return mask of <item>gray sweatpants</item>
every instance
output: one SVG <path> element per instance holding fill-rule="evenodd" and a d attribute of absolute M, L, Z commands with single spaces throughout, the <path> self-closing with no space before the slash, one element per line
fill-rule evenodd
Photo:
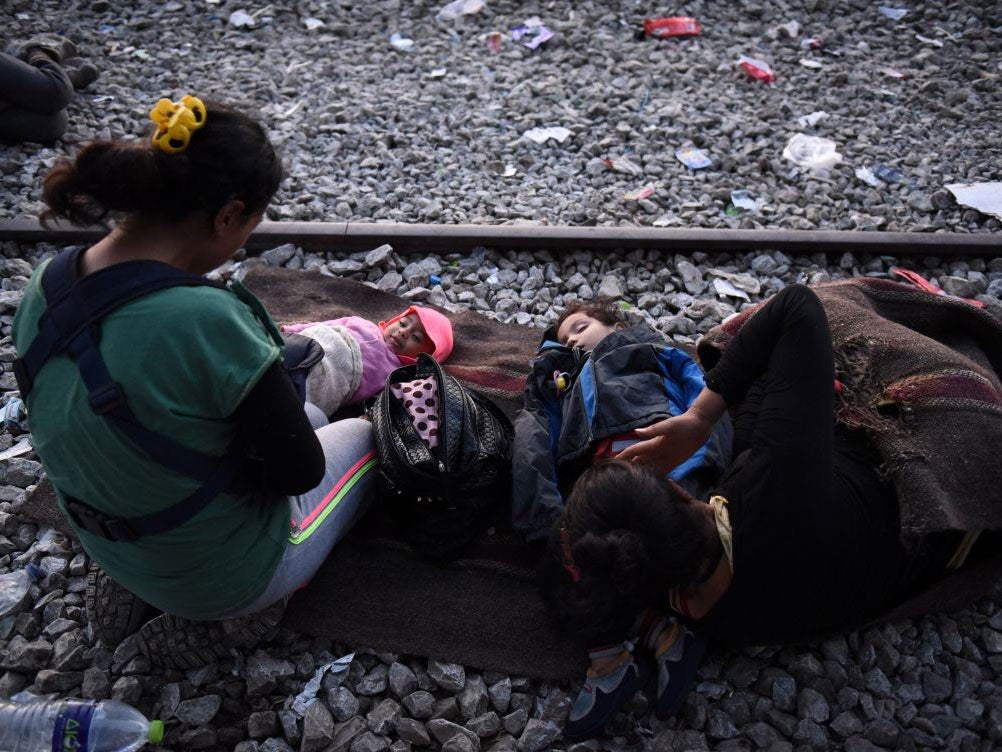
<path fill-rule="evenodd" d="M 338 541 L 342 539 L 367 508 L 372 499 L 378 463 L 371 423 L 361 419 L 350 419 L 329 423 L 318 408 L 307 402 L 305 409 L 322 444 L 327 464 L 324 478 L 318 486 L 305 494 L 288 497 L 292 523 L 286 549 L 265 591 L 250 605 L 223 618 L 240 616 L 262 610 L 305 585 L 313 576 Z"/>

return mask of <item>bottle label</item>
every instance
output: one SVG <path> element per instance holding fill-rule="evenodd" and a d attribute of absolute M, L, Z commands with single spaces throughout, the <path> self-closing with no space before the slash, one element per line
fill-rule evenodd
<path fill-rule="evenodd" d="M 52 740 L 52 752 L 72 752 L 76 750 L 86 750 L 88 745 L 88 737 L 90 724 L 96 707 L 96 703 L 68 703 L 56 718 Z"/>

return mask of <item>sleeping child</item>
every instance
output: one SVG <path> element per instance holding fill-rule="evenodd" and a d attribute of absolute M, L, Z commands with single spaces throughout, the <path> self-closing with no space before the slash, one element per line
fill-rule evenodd
<path fill-rule="evenodd" d="M 357 316 L 349 316 L 327 321 L 281 326 L 282 332 L 299 334 L 318 341 L 325 355 L 310 371 L 306 378 L 306 399 L 330 416 L 343 405 L 361 403 L 382 389 L 390 372 L 402 365 L 413 363 L 420 352 L 431 354 L 439 362 L 446 361 L 453 348 L 452 324 L 444 314 L 427 307 L 412 306 L 387 321 L 376 323 Z"/>
<path fill-rule="evenodd" d="M 512 526 L 531 543 L 562 534 L 553 530 L 575 481 L 590 465 L 607 461 L 636 441 L 633 430 L 685 412 L 704 387 L 703 372 L 687 353 L 669 344 L 659 333 L 644 325 L 627 327 L 623 315 L 611 300 L 601 299 L 569 307 L 545 334 L 525 388 L 525 409 L 516 417 L 513 468 Z M 685 698 L 705 643 L 689 629 L 649 609 L 637 617 L 633 630 L 638 645 L 654 653 L 654 668 L 645 655 L 634 655 L 631 645 L 614 629 L 597 637 L 589 650 L 590 664 L 584 686 L 575 701 L 564 728 L 564 739 L 574 740 L 596 735 L 617 710 L 657 670 L 657 716 L 664 718 L 674 712 Z M 702 498 L 730 462 L 733 434 L 729 420 L 720 420 L 709 440 L 668 476 L 685 492 Z M 564 564 L 573 577 L 574 562 L 569 560 Z"/>

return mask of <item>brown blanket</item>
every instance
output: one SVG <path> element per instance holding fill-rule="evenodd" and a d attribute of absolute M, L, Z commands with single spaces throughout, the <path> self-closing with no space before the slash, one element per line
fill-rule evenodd
<path fill-rule="evenodd" d="M 284 622 L 290 627 L 358 646 L 431 657 L 486 669 L 547 678 L 579 678 L 584 670 L 584 648 L 569 642 L 556 629 L 537 590 L 529 551 L 502 534 L 484 536 L 463 559 L 445 567 L 422 560 L 376 519 L 369 519 L 339 544 L 308 587 L 291 600 Z M 267 267 L 252 270 L 244 281 L 261 299 L 278 323 L 319 320 L 350 314 L 377 320 L 404 309 L 406 301 L 349 280 Z M 541 334 L 537 330 L 505 325 L 470 312 L 452 314 L 457 342 L 448 369 L 478 388 L 487 387 L 511 415 L 521 405 L 521 384 Z M 890 612 L 885 618 L 906 618 L 937 610 L 957 610 L 990 591 L 1002 572 L 1001 556 L 978 567 L 962 571 Z M 42 483 L 20 511 L 43 523 L 68 532 L 48 482 Z M 726 340 L 737 328 L 730 326 L 713 331 Z"/>
<path fill-rule="evenodd" d="M 975 531 L 1002 528 L 1002 505 L 999 501 L 1002 469 L 997 456 L 1002 444 L 1002 322 L 991 313 L 953 298 L 937 296 L 886 280 L 859 278 L 814 286 L 828 317 L 835 351 L 836 375 L 843 385 L 836 416 L 844 424 L 867 429 L 883 461 L 883 469 L 895 484 L 900 504 L 902 536 L 905 544 L 926 533 L 948 530 Z M 741 327 L 756 312 L 756 307 L 711 330 L 699 343 L 698 354 L 704 368 L 711 368 Z"/>

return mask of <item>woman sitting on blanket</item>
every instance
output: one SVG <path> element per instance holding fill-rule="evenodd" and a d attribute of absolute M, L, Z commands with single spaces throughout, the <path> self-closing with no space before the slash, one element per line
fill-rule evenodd
<path fill-rule="evenodd" d="M 412 363 L 420 352 L 430 354 L 441 363 L 452 353 L 453 335 L 451 322 L 445 315 L 431 308 L 412 306 L 388 320 L 376 323 L 357 316 L 349 316 L 327 321 L 281 326 L 282 332 L 299 334 L 316 340 L 324 350 L 324 357 L 308 372 L 305 383 L 306 400 L 321 409 L 325 415 L 333 415 L 342 405 L 357 404 L 373 396 L 382 389 L 389 374 L 402 365 Z"/>
<path fill-rule="evenodd" d="M 565 498 L 587 467 L 609 461 L 638 438 L 634 430 L 669 416 L 683 414 L 704 388 L 702 370 L 686 353 L 666 342 L 661 334 L 644 325 L 627 327 L 624 315 L 612 300 L 602 299 L 569 306 L 545 338 L 532 365 L 525 392 L 525 410 L 516 417 L 512 525 L 530 542 L 543 542 L 559 522 Z M 632 632 L 622 625 L 592 636 L 589 652 L 591 663 L 585 684 L 573 707 L 563 735 L 569 739 L 588 737 L 603 727 L 618 705 L 645 682 L 646 662 L 633 658 L 625 638 L 634 633 L 661 658 L 657 650 L 665 620 L 655 613 L 641 613 Z M 728 419 L 723 419 L 686 461 L 673 468 L 668 476 L 696 495 L 707 492 L 730 461 L 732 435 Z M 668 695 L 660 693 L 662 713 L 673 711 Z"/>
<path fill-rule="evenodd" d="M 646 607 L 681 618 L 685 626 L 664 619 L 646 626 L 645 640 L 670 658 L 659 662 L 659 712 L 666 692 L 675 705 L 684 695 L 696 669 L 704 637 L 743 645 L 798 639 L 861 625 L 960 564 L 1000 549 L 998 535 L 982 535 L 975 546 L 962 529 L 933 532 L 907 546 L 902 542 L 898 497 L 894 485 L 879 473 L 880 458 L 866 434 L 835 422 L 833 342 L 826 313 L 815 293 L 804 286 L 791 286 L 779 293 L 746 321 L 705 378 L 706 386 L 686 412 L 636 432 L 645 440 L 624 450 L 616 460 L 591 468 L 577 481 L 551 542 L 548 566 L 552 596 L 568 629 L 592 638 L 627 628 L 637 610 Z M 738 418 L 733 463 L 703 504 L 661 477 L 704 443 L 728 407 L 742 406 L 754 384 L 761 387 L 761 401 Z M 990 488 L 999 488 L 1002 470 L 997 464 L 969 468 Z M 607 706 L 615 700 L 616 683 L 594 685 L 594 704 Z M 997 407 L 981 411 L 998 429 L 1002 399 L 996 377 L 990 401 Z"/>
<path fill-rule="evenodd" d="M 143 628 L 142 648 L 155 662 L 170 661 L 183 620 L 217 620 L 279 610 L 291 593 L 311 578 L 335 544 L 359 517 L 369 498 L 377 462 L 370 423 L 355 419 L 330 424 L 317 408 L 302 404 L 282 365 L 282 337 L 262 305 L 243 286 L 206 285 L 200 276 L 231 259 L 260 221 L 284 174 L 278 157 L 260 124 L 233 110 L 188 96 L 178 103 L 160 99 L 150 114 L 156 126 L 151 139 L 95 142 L 51 170 L 44 183 L 45 215 L 89 227 L 111 216 L 120 221 L 109 234 L 71 259 L 66 269 L 83 284 L 99 285 L 101 278 L 133 279 L 139 271 L 181 274 L 187 282 L 144 294 L 100 319 L 99 355 L 125 404 L 98 402 L 83 381 L 86 365 L 59 350 L 34 374 L 26 401 L 37 451 L 58 495 L 59 504 L 89 556 L 121 587 L 166 613 Z M 15 318 L 13 336 L 22 359 L 49 321 L 43 278 L 52 261 L 34 273 Z M 237 468 L 221 492 L 213 488 L 217 476 L 196 472 L 195 466 L 221 472 Z M 197 509 L 181 506 L 197 496 L 201 501 Z M 117 614 L 90 614 L 114 622 Z M 218 631 L 204 639 L 218 642 Z"/>

